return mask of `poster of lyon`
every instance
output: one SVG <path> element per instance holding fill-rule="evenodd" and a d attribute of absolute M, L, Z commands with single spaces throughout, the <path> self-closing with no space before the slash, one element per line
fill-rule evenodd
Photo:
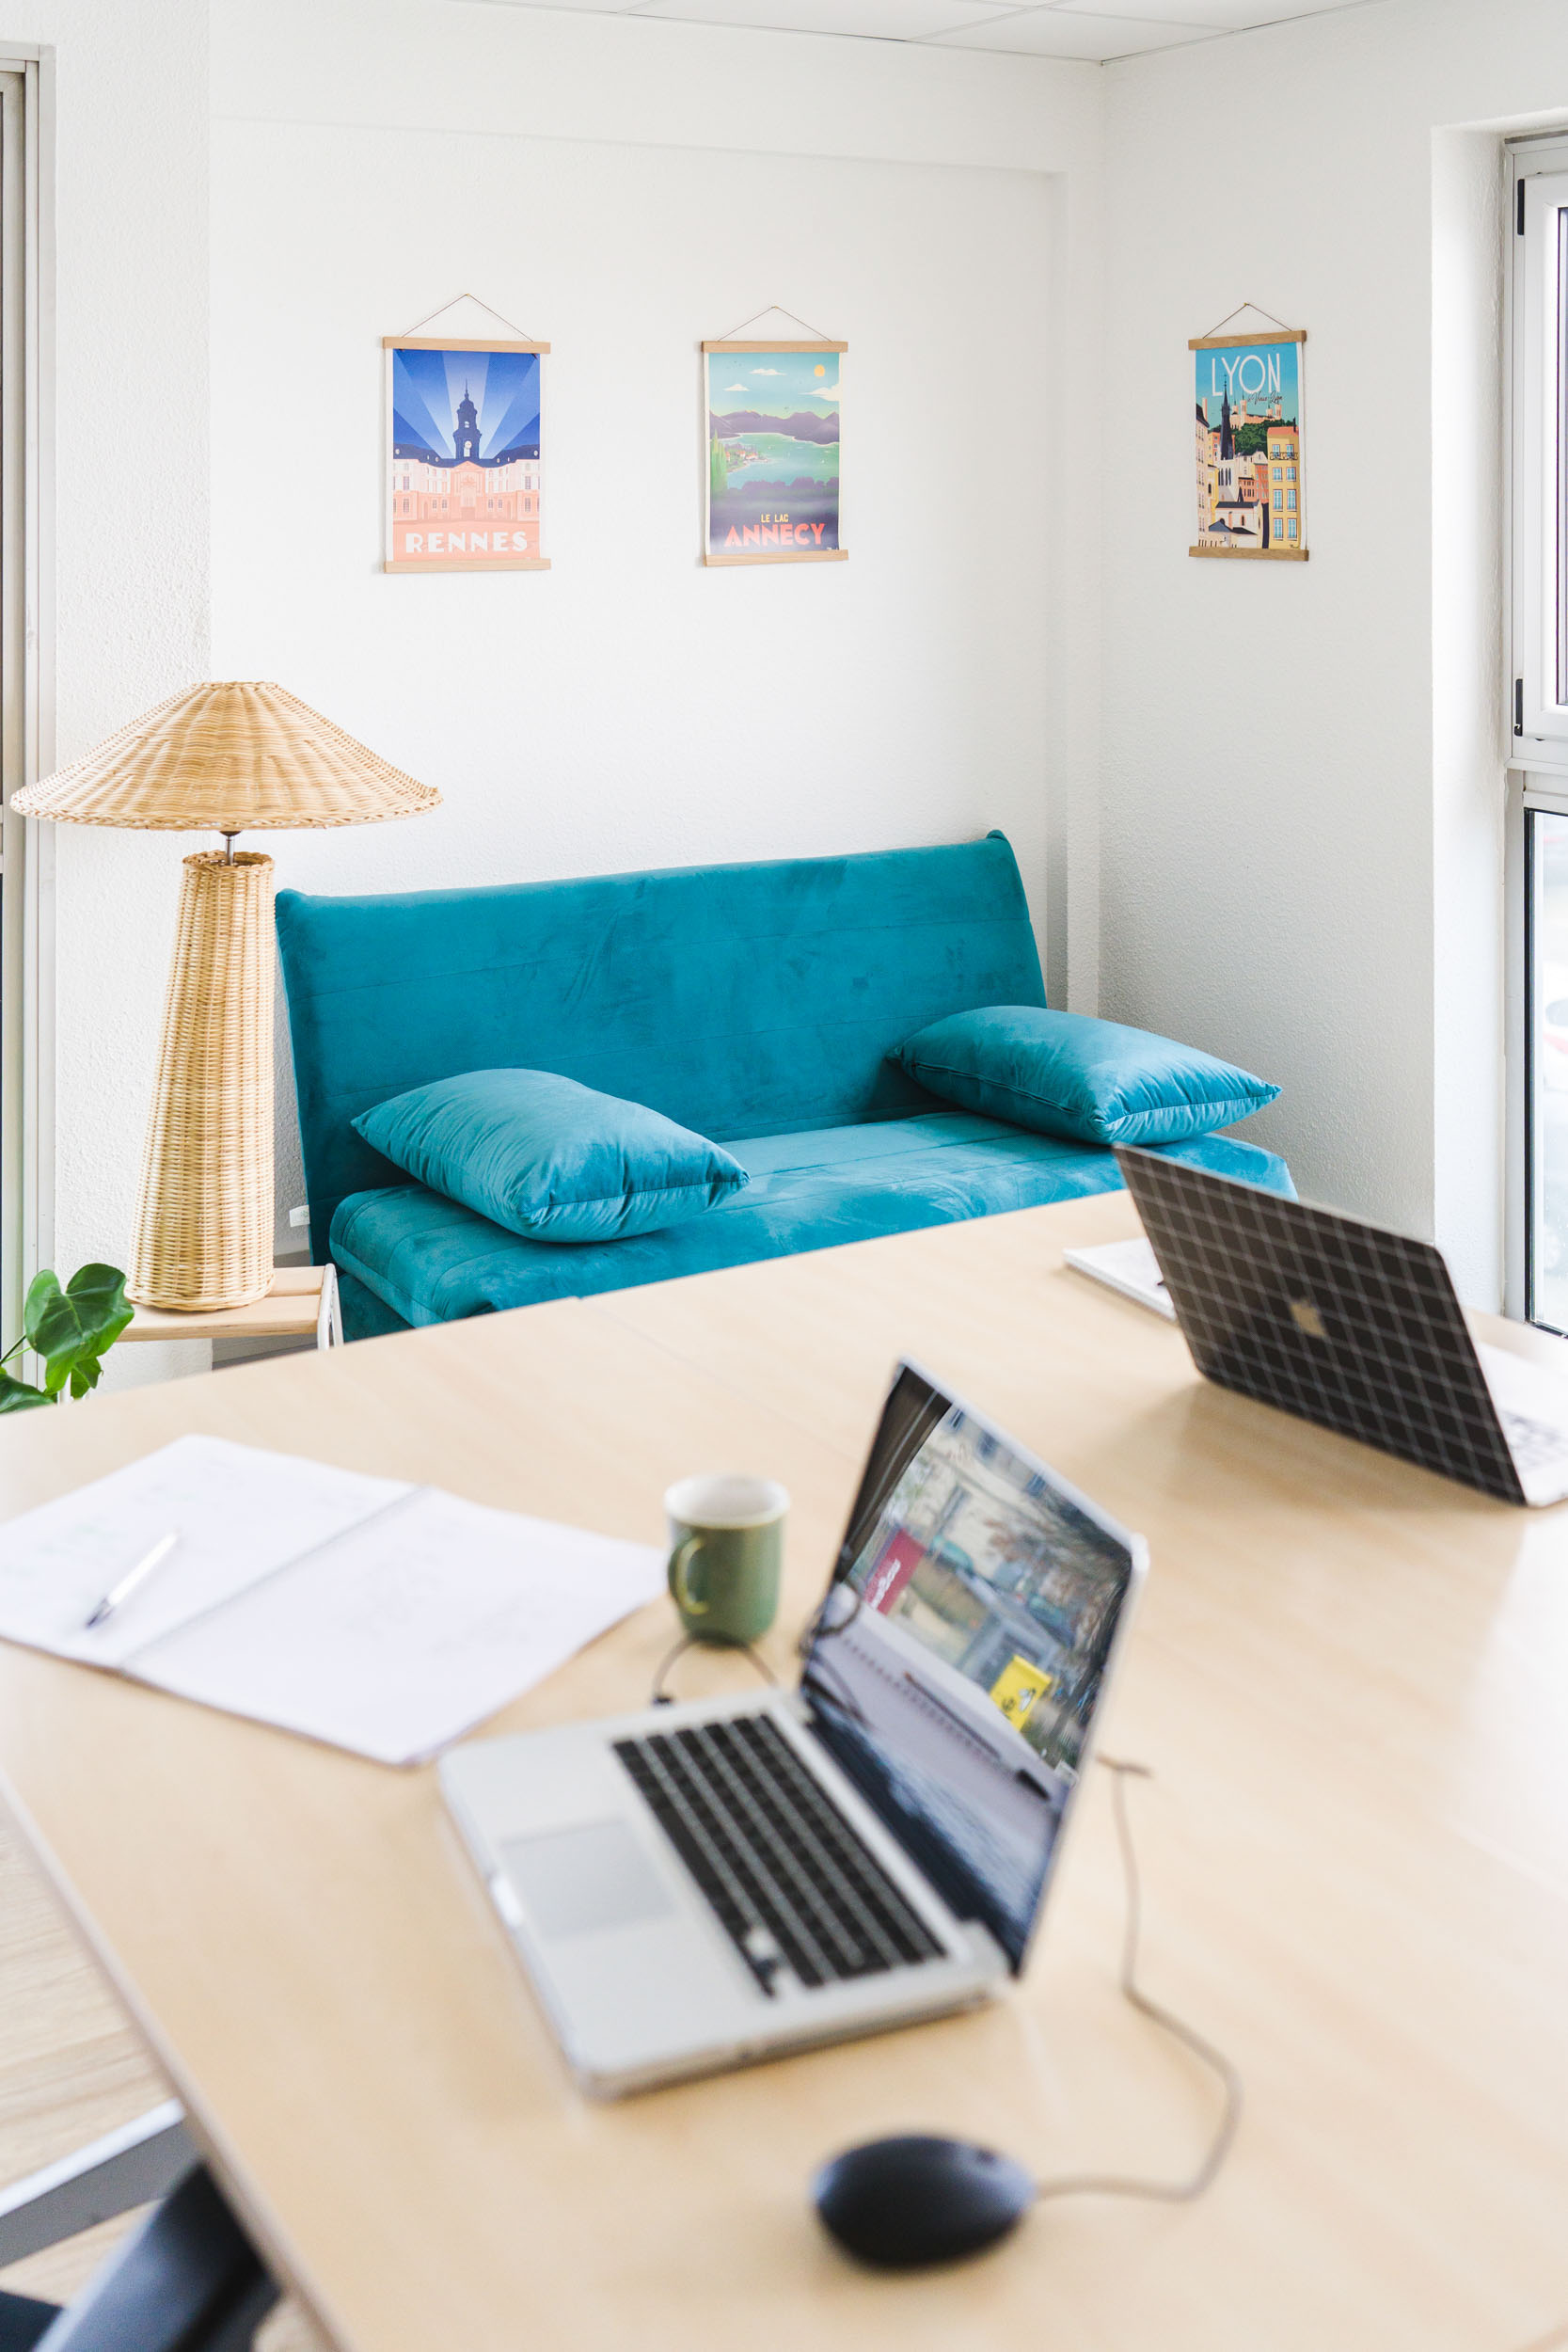
<path fill-rule="evenodd" d="M 845 560 L 847 550 L 840 544 L 840 414 L 843 342 L 704 343 L 707 449 L 705 561 L 708 564 Z"/>
<path fill-rule="evenodd" d="M 544 569 L 549 562 L 541 552 L 541 358 L 548 344 L 387 338 L 389 406 L 386 572 Z"/>
<path fill-rule="evenodd" d="M 1197 539 L 1188 551 L 1194 556 L 1305 560 L 1307 554 L 1302 471 L 1302 389 L 1304 332 L 1280 332 L 1272 339 L 1209 337 L 1192 342 L 1196 364 L 1196 427 Z"/>

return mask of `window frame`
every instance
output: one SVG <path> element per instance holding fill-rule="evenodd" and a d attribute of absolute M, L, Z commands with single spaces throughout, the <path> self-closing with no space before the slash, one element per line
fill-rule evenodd
<path fill-rule="evenodd" d="M 1546 524 L 1548 474 L 1558 455 L 1546 439 L 1559 389 L 1545 366 L 1544 271 L 1549 257 L 1543 218 L 1568 184 L 1568 133 L 1560 128 L 1506 141 L 1508 255 L 1504 274 L 1504 579 L 1507 602 L 1499 702 L 1508 771 L 1504 834 L 1505 918 L 1505 1155 L 1504 1306 L 1507 1315 L 1525 1322 L 1530 1317 L 1539 1186 L 1534 1133 L 1536 975 L 1530 963 L 1535 887 L 1529 821 L 1535 813 L 1568 816 L 1568 711 L 1560 728 L 1544 724 L 1561 709 L 1543 695 L 1547 671 Z"/>
<path fill-rule="evenodd" d="M 1560 677 L 1562 641 L 1568 638 L 1567 583 L 1560 585 L 1568 558 L 1568 450 L 1563 447 L 1563 420 L 1568 414 L 1568 373 L 1560 342 L 1568 324 L 1568 294 L 1559 282 L 1568 250 L 1568 138 L 1560 134 L 1511 144 L 1509 311 L 1509 669 L 1506 717 L 1513 765 L 1568 778 L 1568 677 Z"/>
<path fill-rule="evenodd" d="M 49 47 L 0 40 L 0 1326 L 7 1343 L 20 1331 L 23 1299 L 33 1274 L 55 1255 L 55 829 L 10 814 L 11 792 L 54 767 L 54 204 L 55 57 Z"/>

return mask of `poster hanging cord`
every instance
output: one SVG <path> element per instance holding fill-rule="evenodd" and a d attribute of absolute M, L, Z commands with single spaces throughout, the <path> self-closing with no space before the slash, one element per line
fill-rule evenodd
<path fill-rule="evenodd" d="M 768 306 L 715 340 L 724 342 L 736 339 L 748 327 L 775 311 L 784 318 L 806 328 L 808 333 L 823 342 L 832 341 L 824 333 L 784 307 L 775 304 Z"/>
<path fill-rule="evenodd" d="M 521 341 L 531 342 L 538 340 L 476 296 L 466 291 L 423 318 L 400 332 L 405 336 L 413 336 L 423 326 L 430 325 L 463 300 L 472 301 Z"/>
<path fill-rule="evenodd" d="M 1251 301 L 1245 301 L 1210 328 L 1204 330 L 1206 335 L 1212 336 L 1247 310 L 1254 310 L 1261 317 L 1290 332 L 1285 322 Z"/>

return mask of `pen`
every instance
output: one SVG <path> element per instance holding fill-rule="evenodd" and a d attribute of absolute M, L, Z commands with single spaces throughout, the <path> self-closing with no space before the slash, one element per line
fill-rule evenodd
<path fill-rule="evenodd" d="M 179 1540 L 178 1532 L 170 1532 L 159 1539 L 116 1585 L 110 1588 L 100 1599 L 85 1622 L 85 1629 L 90 1629 L 106 1620 L 154 1571 L 169 1554 Z"/>

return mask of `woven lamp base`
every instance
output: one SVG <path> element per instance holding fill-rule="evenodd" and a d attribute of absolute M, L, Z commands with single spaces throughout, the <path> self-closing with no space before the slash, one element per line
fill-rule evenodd
<path fill-rule="evenodd" d="M 273 1127 L 274 862 L 263 854 L 208 851 L 186 857 L 157 1082 L 148 1131 L 128 1295 L 139 1305 L 195 1312 L 246 1305 L 267 1295 L 274 1276 Z"/>

